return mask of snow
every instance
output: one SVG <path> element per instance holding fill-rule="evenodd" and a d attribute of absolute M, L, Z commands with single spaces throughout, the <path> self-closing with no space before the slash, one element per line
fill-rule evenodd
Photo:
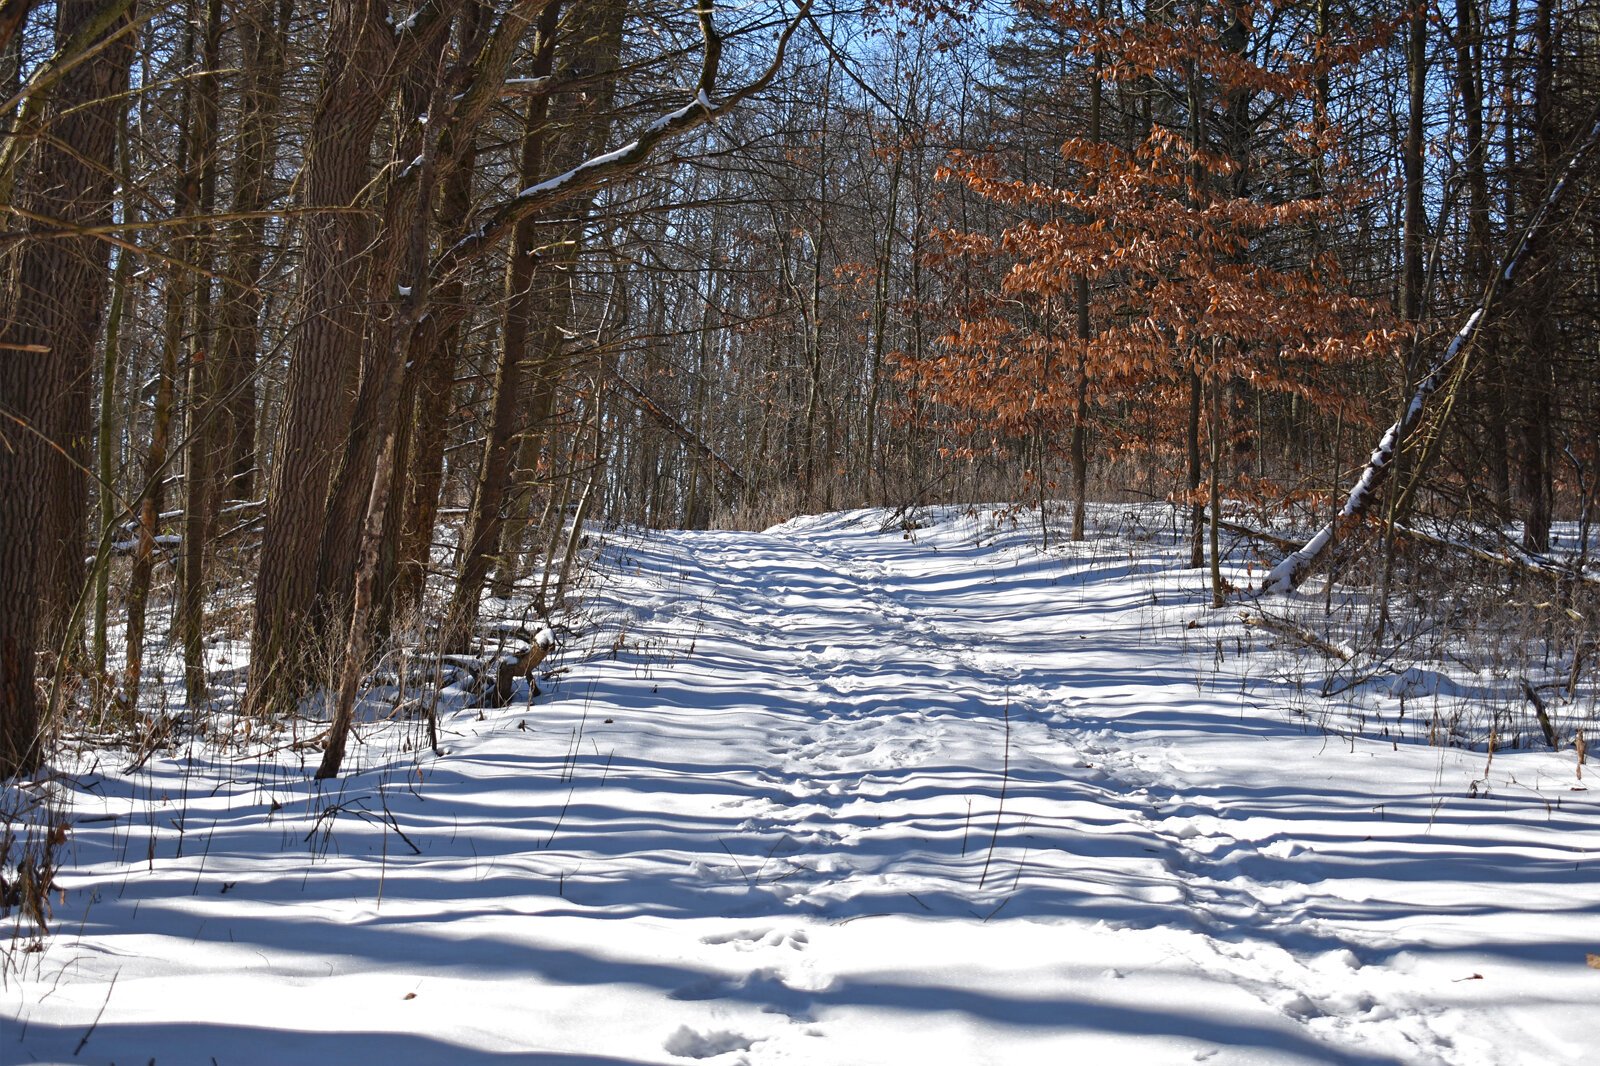
<path fill-rule="evenodd" d="M 1044 554 L 1005 516 L 948 510 L 905 536 L 874 511 L 802 518 L 767 531 L 628 534 L 607 545 L 592 608 L 607 625 L 557 648 L 539 698 L 444 714 L 437 757 L 414 721 L 364 723 L 342 780 L 313 782 L 317 754 L 264 738 L 241 751 L 188 742 L 129 774 L 121 757 L 64 767 L 51 786 L 71 825 L 43 951 L 14 941 L 0 985 L 0 1062 L 302 1062 L 630 1064 L 1411 1063 L 1580 1063 L 1591 1050 L 1600 977 L 1584 956 L 1600 949 L 1600 810 L 1571 753 L 1427 747 L 1425 722 L 1406 732 L 1388 690 L 1353 694 L 1391 735 L 1365 736 L 1336 708 L 1318 722 L 1304 689 L 1315 669 L 1205 602 L 1203 576 L 1135 515 L 1110 536 Z"/>

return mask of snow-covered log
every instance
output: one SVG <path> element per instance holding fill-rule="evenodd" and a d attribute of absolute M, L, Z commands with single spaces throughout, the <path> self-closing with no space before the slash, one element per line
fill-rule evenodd
<path fill-rule="evenodd" d="M 1401 444 L 1421 423 L 1428 400 L 1467 357 L 1480 328 L 1492 312 L 1503 289 L 1512 287 L 1523 265 L 1534 234 L 1550 223 L 1559 204 L 1569 191 L 1580 168 L 1600 142 L 1600 114 L 1597 114 L 1539 207 L 1529 219 L 1496 275 L 1490 279 L 1478 304 L 1421 381 L 1401 417 L 1383 435 L 1337 515 L 1301 547 L 1287 555 L 1268 574 L 1260 586 L 1263 593 L 1287 593 L 1302 582 L 1337 535 L 1357 524 L 1374 504 L 1379 489 L 1389 475 Z"/>

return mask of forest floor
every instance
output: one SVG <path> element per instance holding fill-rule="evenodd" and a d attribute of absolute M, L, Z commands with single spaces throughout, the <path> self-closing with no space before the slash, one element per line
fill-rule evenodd
<path fill-rule="evenodd" d="M 1600 803 L 1572 752 L 1430 746 L 1442 714 L 1476 699 L 1465 682 L 1406 707 L 1402 686 L 1358 685 L 1335 706 L 1313 696 L 1328 664 L 1239 621 L 1248 604 L 1210 611 L 1202 573 L 1184 569 L 1172 540 L 1130 524 L 1086 543 L 1039 550 L 1037 535 L 989 514 L 948 510 L 906 535 L 868 511 L 799 519 L 763 533 L 687 532 L 612 538 L 598 561 L 589 652 L 567 647 L 544 694 L 496 709 L 453 708 L 441 719 L 442 757 L 412 721 L 369 721 L 340 781 L 313 783 L 316 752 L 183 743 L 130 772 L 110 754 L 59 767 L 54 800 L 69 822 L 49 937 L 12 940 L 0 986 L 0 1062 L 622 1064 L 1350 1063 L 1555 1064 L 1594 1061 L 1600 978 L 1585 956 L 1600 951 Z"/>

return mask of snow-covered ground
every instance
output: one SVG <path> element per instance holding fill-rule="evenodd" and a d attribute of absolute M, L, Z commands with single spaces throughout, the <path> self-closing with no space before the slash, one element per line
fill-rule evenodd
<path fill-rule="evenodd" d="M 445 755 L 433 755 L 413 722 L 367 724 L 342 780 L 316 785 L 314 751 L 219 751 L 194 742 L 131 773 L 109 756 L 56 782 L 70 825 L 51 934 L 35 952 L 13 941 L 0 990 L 0 1062 L 367 1063 L 734 1064 L 1581 1063 L 1600 1055 L 1600 974 L 1584 957 L 1600 950 L 1600 809 L 1571 752 L 1436 748 L 1382 696 L 1357 692 L 1365 738 L 1318 714 L 1289 652 L 1266 648 L 1273 636 L 1204 606 L 1203 580 L 1159 544 L 1110 537 L 1044 554 L 1007 523 L 952 510 L 908 537 L 868 512 L 799 519 L 764 533 L 666 533 L 612 542 L 597 597 L 612 624 L 587 658 L 570 649 L 544 696 L 444 718 Z"/>

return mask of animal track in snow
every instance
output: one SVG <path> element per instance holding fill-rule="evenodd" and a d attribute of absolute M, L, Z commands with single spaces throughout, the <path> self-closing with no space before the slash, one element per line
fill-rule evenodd
<path fill-rule="evenodd" d="M 673 1033 L 663 1044 L 663 1048 L 667 1053 L 681 1058 L 706 1059 L 736 1051 L 748 1051 L 754 1044 L 756 1039 L 732 1031 L 720 1030 L 697 1031 L 685 1025 Z"/>
<path fill-rule="evenodd" d="M 771 947 L 787 946 L 802 951 L 809 943 L 809 938 L 803 929 L 785 930 L 768 927 L 759 927 L 720 934 L 714 934 L 701 938 L 702 943 L 708 945 L 730 945 L 739 950 L 754 950 L 762 946 Z"/>

